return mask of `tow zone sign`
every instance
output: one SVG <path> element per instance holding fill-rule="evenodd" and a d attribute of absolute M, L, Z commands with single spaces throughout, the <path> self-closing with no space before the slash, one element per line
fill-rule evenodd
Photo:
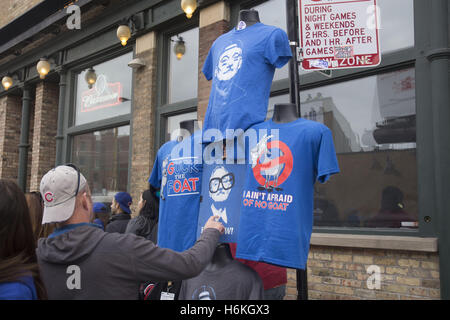
<path fill-rule="evenodd" d="M 320 70 L 371 67 L 379 65 L 381 60 L 378 31 L 379 27 L 379 10 L 375 0 L 299 0 L 299 6 L 300 46 L 303 51 L 302 69 L 307 70 Z"/>

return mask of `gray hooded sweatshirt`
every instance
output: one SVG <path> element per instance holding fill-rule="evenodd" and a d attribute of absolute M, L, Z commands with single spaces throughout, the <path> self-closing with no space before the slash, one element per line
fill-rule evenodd
<path fill-rule="evenodd" d="M 211 260 L 220 235 L 219 231 L 211 228 L 204 230 L 200 239 L 190 249 L 180 253 L 172 250 L 158 247 L 152 242 L 141 237 L 131 234 L 107 233 L 100 229 L 89 225 L 83 225 L 52 238 L 40 238 L 36 251 L 41 272 L 50 299 L 138 299 L 139 284 L 150 280 L 154 281 L 181 280 L 193 277 L 199 274 Z"/>

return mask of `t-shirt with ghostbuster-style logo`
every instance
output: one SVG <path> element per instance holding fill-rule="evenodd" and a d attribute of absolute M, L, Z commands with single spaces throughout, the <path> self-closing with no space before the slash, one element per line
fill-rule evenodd
<path fill-rule="evenodd" d="M 279 28 L 259 23 L 241 30 L 234 29 L 216 39 L 211 48 L 203 66 L 202 70 L 207 80 L 213 80 L 210 96 L 203 127 L 205 142 L 232 138 L 232 131 L 227 133 L 227 129 L 241 129 L 245 131 L 250 126 L 264 121 L 266 117 L 271 85 L 273 79 L 275 68 L 280 68 L 288 62 L 292 55 L 286 32 Z M 215 129 L 220 131 L 221 137 L 213 133 L 214 140 L 207 129 Z"/>
<path fill-rule="evenodd" d="M 202 162 L 202 153 L 201 132 L 199 131 L 188 138 L 185 138 L 182 142 L 170 141 L 164 144 L 158 151 L 150 177 L 148 181 L 154 187 L 160 189 L 159 217 L 157 242 L 159 247 L 168 248 L 180 252 L 187 250 L 195 243 L 196 237 L 201 187 L 201 180 L 203 167 Z"/>
<path fill-rule="evenodd" d="M 304 119 L 299 119 L 288 123 L 279 124 L 271 120 L 251 127 L 256 133 L 257 138 L 249 145 L 249 161 L 247 168 L 246 180 L 244 184 L 236 257 L 248 260 L 260 261 L 282 266 L 299 269 L 305 269 L 308 254 L 313 222 L 313 198 L 315 181 L 325 183 L 331 175 L 339 172 L 331 131 L 324 124 Z"/>

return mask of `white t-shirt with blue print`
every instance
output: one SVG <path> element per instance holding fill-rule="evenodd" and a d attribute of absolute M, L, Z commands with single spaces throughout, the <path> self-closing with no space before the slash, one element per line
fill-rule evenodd
<path fill-rule="evenodd" d="M 250 126 L 264 121 L 266 117 L 271 86 L 275 69 L 283 67 L 292 56 L 288 38 L 286 32 L 279 28 L 261 23 L 257 23 L 242 30 L 234 29 L 216 39 L 211 48 L 204 64 L 202 71 L 207 79 L 212 81 L 210 96 L 203 127 L 204 134 L 204 142 L 208 142 L 232 137 L 232 133 L 227 133 L 226 129 L 241 129 L 245 131 Z M 212 138 L 208 133 L 207 129 L 216 129 L 220 131 L 221 137 Z"/>

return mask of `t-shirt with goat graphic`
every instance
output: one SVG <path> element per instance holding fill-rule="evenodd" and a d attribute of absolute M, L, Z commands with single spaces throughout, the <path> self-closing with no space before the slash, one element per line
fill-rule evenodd
<path fill-rule="evenodd" d="M 271 120 L 253 126 L 248 130 L 255 130 L 257 138 L 249 148 L 249 162 L 247 167 L 242 200 L 236 257 L 248 260 L 260 261 L 297 269 L 305 269 L 313 223 L 313 198 L 315 181 L 326 182 L 331 175 L 339 172 L 331 131 L 321 123 L 304 119 L 299 119 L 288 123 L 276 123 Z"/>

